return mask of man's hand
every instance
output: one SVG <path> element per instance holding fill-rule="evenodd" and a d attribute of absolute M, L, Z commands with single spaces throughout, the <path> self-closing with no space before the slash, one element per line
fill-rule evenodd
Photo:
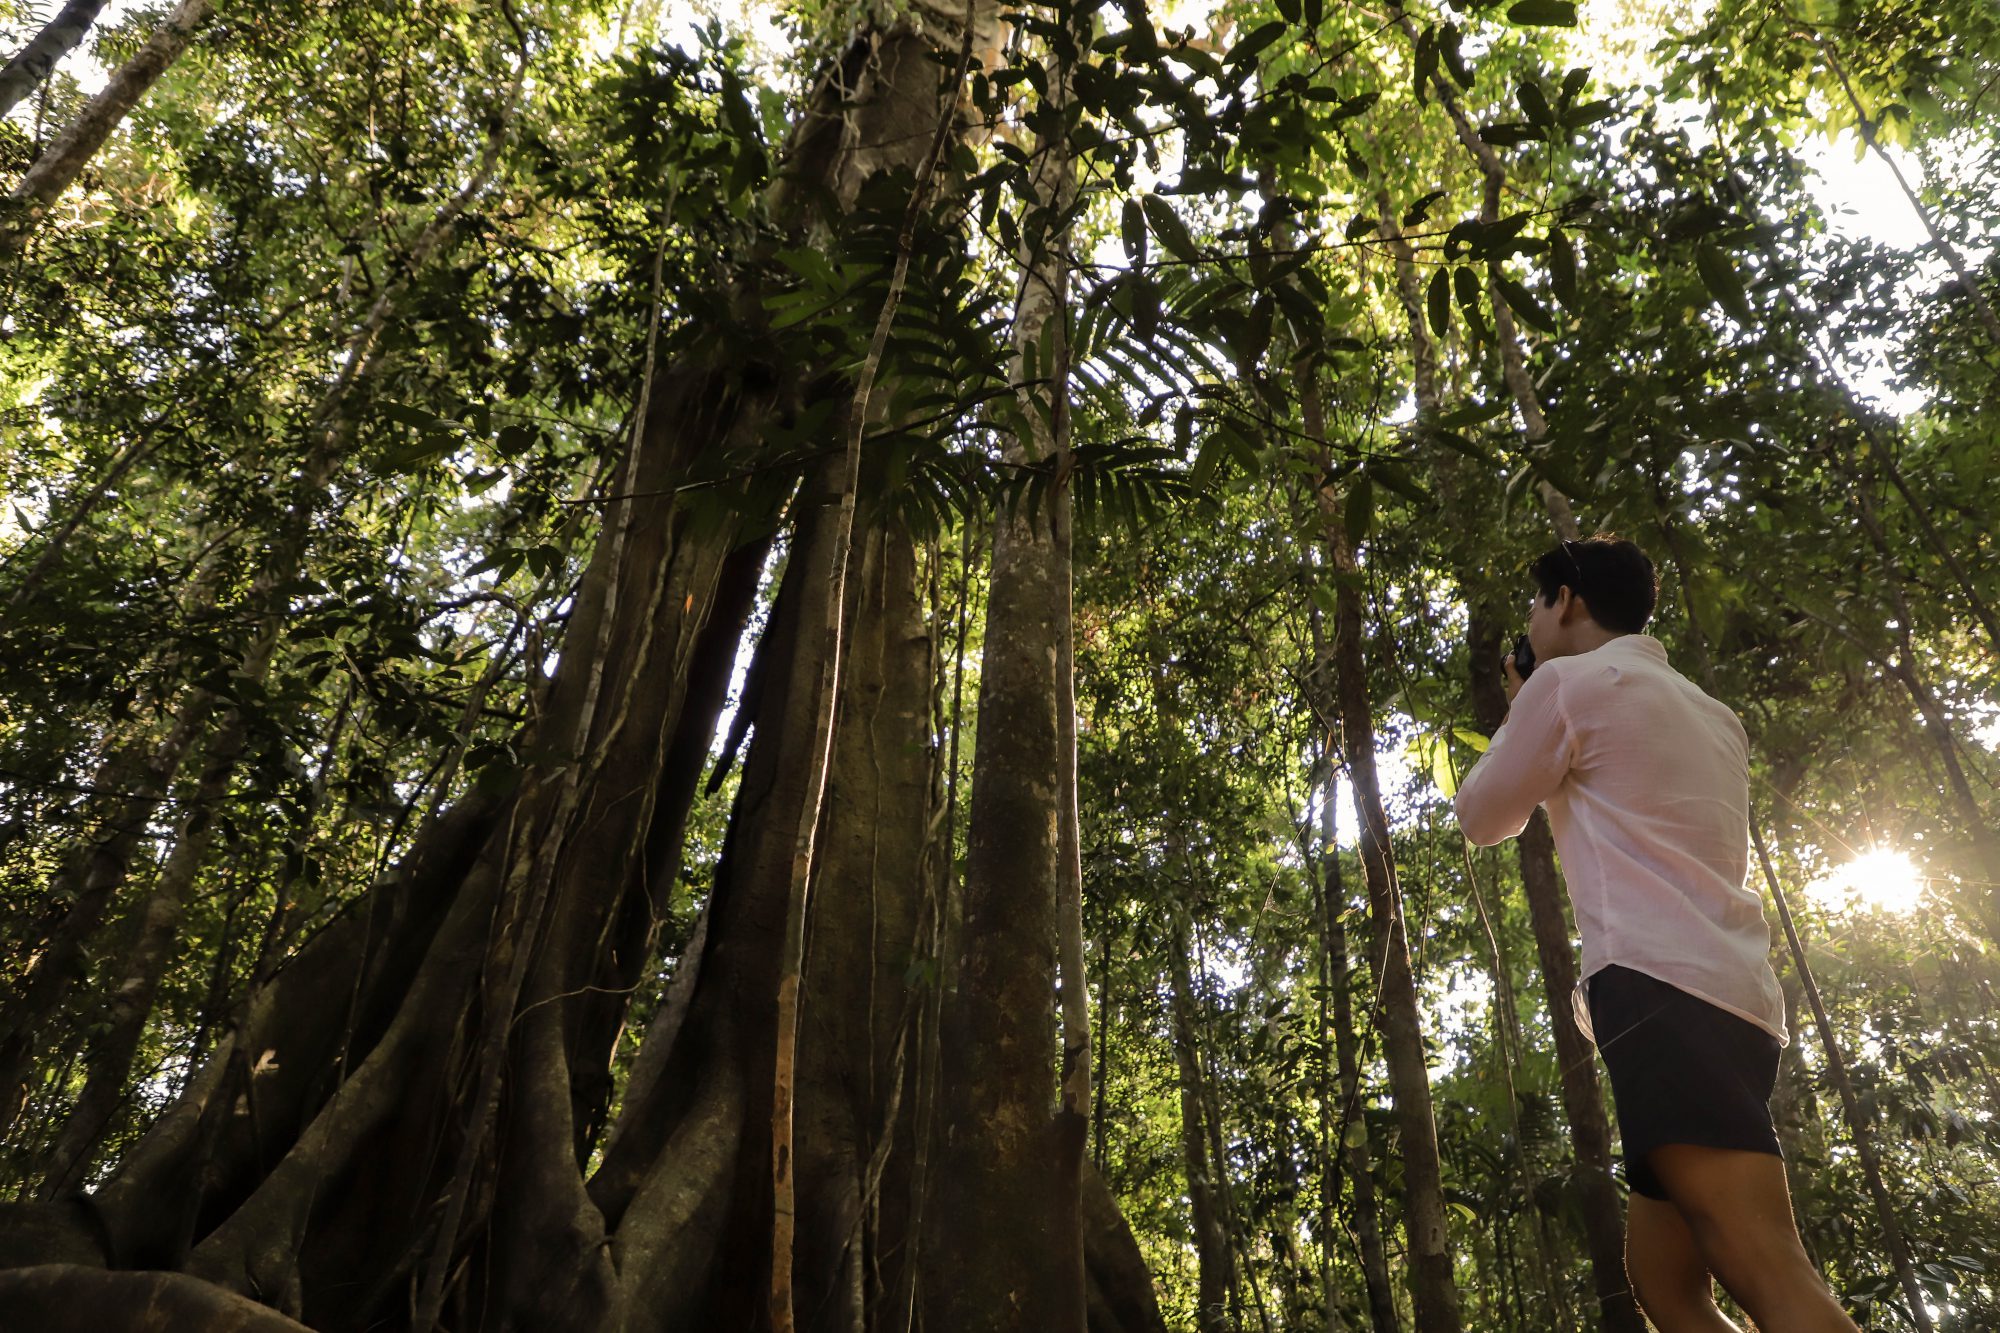
<path fill-rule="evenodd" d="M 1514 656 L 1510 651 L 1503 660 L 1506 696 L 1510 705 L 1524 684 L 1524 680 L 1516 668 Z"/>

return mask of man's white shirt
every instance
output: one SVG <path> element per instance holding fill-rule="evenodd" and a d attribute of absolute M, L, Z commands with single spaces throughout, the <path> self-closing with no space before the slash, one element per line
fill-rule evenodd
<path fill-rule="evenodd" d="M 1768 960 L 1770 937 L 1760 896 L 1745 886 L 1748 856 L 1748 741 L 1737 715 L 1673 669 L 1660 642 L 1646 635 L 1622 635 L 1589 652 L 1541 662 L 1524 683 L 1485 753 L 1461 782 L 1454 803 L 1462 830 L 1475 845 L 1492 845 L 1522 832 L 1537 805 L 1546 806 L 1581 937 L 1583 978 L 1614 964 L 1652 975 L 1788 1040 L 1782 994 Z"/>

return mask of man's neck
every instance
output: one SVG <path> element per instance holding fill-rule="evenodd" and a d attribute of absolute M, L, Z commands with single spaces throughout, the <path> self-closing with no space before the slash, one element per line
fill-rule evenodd
<path fill-rule="evenodd" d="M 1617 639 L 1629 637 L 1628 633 L 1608 630 L 1592 621 L 1572 627 L 1566 646 L 1568 651 L 1562 655 L 1579 655 L 1590 652 Z"/>

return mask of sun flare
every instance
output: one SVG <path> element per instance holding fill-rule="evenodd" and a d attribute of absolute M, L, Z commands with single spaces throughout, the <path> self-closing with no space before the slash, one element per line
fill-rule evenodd
<path fill-rule="evenodd" d="M 1807 893 L 1824 908 L 1837 911 L 1859 909 L 1892 914 L 1905 914 L 1915 909 L 1926 892 L 1929 881 L 1907 853 L 1881 847 L 1868 849 L 1807 884 Z"/>

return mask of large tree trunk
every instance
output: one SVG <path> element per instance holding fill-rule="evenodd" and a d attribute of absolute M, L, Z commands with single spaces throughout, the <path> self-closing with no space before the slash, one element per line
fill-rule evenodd
<path fill-rule="evenodd" d="M 1370 1325 L 1376 1333 L 1400 1333 L 1400 1324 L 1382 1238 L 1374 1174 L 1375 1146 L 1361 1099 L 1359 1057 L 1352 1001 L 1353 963 L 1344 919 L 1349 906 L 1336 839 L 1337 817 L 1329 745 L 1328 771 L 1322 798 L 1320 919 L 1323 987 L 1330 991 L 1332 1037 L 1339 1116 L 1335 1126 L 1340 1142 L 1329 1146 L 1344 1157 L 1353 1205 L 1354 1232 L 1361 1263 Z M 1331 1199 L 1327 1201 L 1324 1246 L 1332 1248 Z M 1315 610 L 1315 639 L 1320 637 L 1318 614 Z"/>
<path fill-rule="evenodd" d="M 0 254 L 18 250 L 58 199 L 78 177 L 101 146 L 164 71 L 181 55 L 213 8 L 212 0 L 180 0 L 141 50 L 114 73 L 103 89 L 86 104 L 73 121 L 46 147 L 6 198 L 6 215 L 0 219 Z"/>
<path fill-rule="evenodd" d="M 1411 964 L 1402 902 L 1375 762 L 1375 738 L 1363 640 L 1362 577 L 1357 552 L 1329 486 L 1317 489 L 1335 600 L 1335 625 L 1331 666 L 1344 753 L 1359 824 L 1360 855 L 1369 899 L 1377 1004 L 1403 1154 L 1405 1226 L 1415 1327 L 1419 1333 L 1456 1333 L 1461 1324 L 1445 1215 L 1442 1180 L 1419 1003 Z M 1309 387 L 1302 397 L 1308 439 L 1325 440 L 1317 390 Z"/>
<path fill-rule="evenodd" d="M 1198 1267 L 1196 1324 L 1201 1333 L 1226 1333 L 1234 1326 L 1231 1311 L 1234 1271 L 1226 1219 L 1219 1203 L 1219 1178 L 1227 1164 L 1212 1159 L 1206 1129 L 1204 1080 L 1194 1013 L 1195 997 L 1187 958 L 1188 940 L 1177 926 L 1170 947 L 1172 955 L 1172 1043 L 1179 1075 L 1183 1151 Z"/>
<path fill-rule="evenodd" d="M 1075 863 L 1073 719 L 1065 719 L 1069 638 L 1066 243 L 1074 187 L 1067 152 L 1067 74 L 1058 66 L 1049 79 L 1055 135 L 1036 147 L 1013 331 L 1017 412 L 1008 462 L 1051 472 L 1045 492 L 996 516 L 971 796 L 961 941 L 944 1014 L 936 1246 L 929 1271 L 928 1321 L 937 1328 L 1082 1330 L 1089 1316 L 1081 1184 L 1088 1121 L 1089 1047 Z M 1054 1066 L 1058 956 L 1063 982 L 1062 1082 Z"/>
<path fill-rule="evenodd" d="M 767 545 L 755 513 L 690 513 L 675 498 L 676 483 L 708 457 L 745 452 L 787 407 L 839 380 L 810 366 L 753 363 L 710 341 L 680 353 L 654 379 L 635 446 L 612 480 L 613 505 L 576 599 L 560 668 L 538 706 L 518 787 L 485 786 L 420 834 L 414 855 L 253 995 L 207 1065 L 95 1193 L 0 1213 L 0 1261 L 178 1270 L 155 1282 L 217 1310 L 241 1311 L 233 1292 L 325 1330 L 407 1327 L 597 1329 L 758 1328 L 772 1268 L 771 1061 L 790 857 L 806 791 L 835 533 L 809 483 L 755 674 L 751 744 L 712 896 L 608 1130 L 610 1058 L 631 992 L 655 969 L 654 936 L 676 878 L 681 834 Z M 811 1328 L 904 1328 L 915 1245 L 904 1211 L 914 1128 L 903 1092 L 918 1004 L 909 962 L 936 927 L 926 920 L 930 665 L 908 535 L 871 520 L 858 540 L 844 623 L 853 666 L 841 691 L 803 973 L 796 1151 L 801 1240 L 793 1255 L 797 1308 Z M 959 46 L 956 14 L 862 31 L 797 138 L 781 206 L 849 208 L 870 176 L 910 165 L 939 114 L 941 49 Z M 1135 1244 L 1100 1191 L 1083 1207 L 1072 1170 L 1060 1319 L 1030 1324 L 1081 1327 L 1086 1302 L 1104 1333 L 1160 1327 Z M 126 1275 L 62 1274 L 80 1299 L 114 1311 L 99 1327 L 209 1327 L 200 1313 L 164 1318 L 118 1300 Z M 997 1235 L 956 1231 L 975 1246 L 970 1267 L 933 1262 L 926 1299 L 996 1265 Z M 0 1283 L 0 1323 L 40 1307 L 48 1282 Z M 1040 966 L 1046 1018 L 1053 950 L 1005 950 L 997 971 Z M 955 1149 L 977 1154 L 1007 1126 L 962 1119 Z M 1052 1072 L 1047 1039 L 998 1056 Z M 961 978 L 983 1011 L 1005 1008 L 1005 988 Z M 1055 1199 L 1044 1159 L 1010 1177 Z M 1056 805 L 1045 781 L 1036 812 L 1054 838 Z M 994 1326 L 1017 1327 L 1015 1306 L 986 1306 Z M 1052 1094 L 1032 1146 L 1049 1144 Z M 747 289 L 740 305 L 753 322 L 762 303 Z"/>
<path fill-rule="evenodd" d="M 646 1041 L 668 1043 L 655 1075 L 631 1089 L 588 1195 L 609 1229 L 628 1328 L 757 1328 L 766 1312 L 771 1246 L 769 1085 L 777 1025 L 776 992 L 794 835 L 807 795 L 808 763 L 836 526 L 824 508 L 802 520 L 762 648 L 753 735 L 711 904 L 703 948 L 680 964 L 696 971 L 684 1019 L 664 1014 Z M 802 1325 L 830 1329 L 886 1328 L 909 1238 L 901 1215 L 912 1134 L 904 1092 L 919 994 L 907 981 L 924 923 L 922 861 L 929 823 L 928 644 L 918 609 L 913 549 L 906 534 L 878 527 L 860 539 L 847 616 L 849 666 L 836 724 L 829 793 L 821 821 L 803 998 L 795 1139 L 800 1240 L 792 1267 Z"/>
<path fill-rule="evenodd" d="M 105 0 L 70 0 L 0 71 L 0 116 L 4 116 L 50 76 L 56 64 L 80 42 L 105 6 Z"/>
<path fill-rule="evenodd" d="M 603 1117 L 609 1055 L 630 989 L 651 963 L 651 935 L 674 877 L 680 822 L 700 769 L 763 553 L 759 542 L 732 554 L 738 522 L 691 521 L 669 495 L 694 458 L 757 433 L 791 387 L 780 373 L 744 389 L 745 368 L 712 352 L 687 356 L 661 373 L 638 449 L 615 477 L 613 494 L 646 497 L 616 504 L 579 596 L 562 665 L 543 707 L 535 741 L 547 756 L 513 795 L 479 794 L 424 834 L 408 867 L 316 939 L 254 999 L 238 1030 L 87 1204 L 110 1265 L 180 1267 L 333 1328 L 358 1326 L 403 1308 L 439 1251 L 453 1273 L 547 1276 L 568 1261 L 572 1270 L 533 1295 L 551 1302 L 570 1291 L 563 1327 L 593 1327 L 608 1308 L 602 1266 L 561 1238 L 577 1234 L 580 1138 Z M 85 1227 L 71 1204 L 16 1212 L 12 1250 L 24 1257 L 73 1244 Z M 459 1038 L 495 1028 L 517 1076 L 502 1083 L 503 1120 L 479 1115 L 496 1051 Z M 555 1160 L 571 1177 L 568 1190 L 524 1187 Z M 531 1304 L 513 1280 L 480 1287 L 490 1300 Z M 456 1198 L 458 1226 L 443 1227 Z"/>
<path fill-rule="evenodd" d="M 1597 1302 L 1606 1333 L 1643 1333 L 1644 1323 L 1631 1291 L 1624 1260 L 1624 1219 L 1611 1172 L 1610 1131 L 1597 1076 L 1594 1051 L 1577 1026 L 1571 997 L 1578 977 L 1571 928 L 1546 815 L 1538 810 L 1515 846 L 1556 1046 L 1561 1096 L 1576 1161 Z M 1469 693 L 1475 724 L 1489 736 L 1504 720 L 1508 706 L 1498 666 L 1506 646 L 1504 623 L 1491 612 L 1478 571 L 1460 568 L 1457 578 L 1468 609 Z M 1397 288 L 1411 336 L 1419 423 L 1431 428 L 1442 413 L 1437 352 L 1425 319 L 1424 302 L 1412 252 L 1395 225 L 1386 194 L 1379 199 L 1382 225 L 1395 259 Z M 1461 501 L 1460 458 L 1441 459 L 1440 490 L 1448 509 L 1465 521 L 1472 509 Z M 1517 407 L 1540 416 L 1516 348 L 1508 375 L 1513 392 L 1527 396 Z M 1552 505 L 1548 513 L 1559 536 L 1574 536 L 1574 519 L 1565 532 L 1566 505 Z M 1514 337 L 1510 317 L 1504 335 Z"/>

